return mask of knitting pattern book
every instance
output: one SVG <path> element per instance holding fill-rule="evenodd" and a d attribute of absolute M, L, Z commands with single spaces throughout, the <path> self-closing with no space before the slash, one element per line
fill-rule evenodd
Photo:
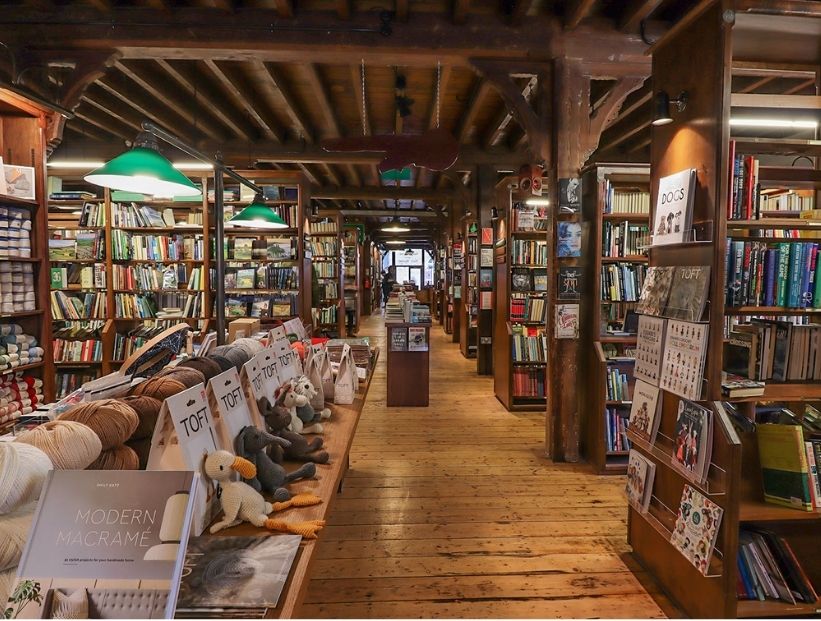
<path fill-rule="evenodd" d="M 636 312 L 649 315 L 661 316 L 666 305 L 670 292 L 670 288 L 675 268 L 673 267 L 664 267 L 652 266 L 648 268 L 638 303 L 636 307 Z"/>
<path fill-rule="evenodd" d="M 684 399 L 679 402 L 677 416 L 673 438 L 674 443 L 671 463 L 681 473 L 695 483 L 702 483 L 706 480 L 711 458 L 712 442 L 712 420 L 711 411 L 695 403 Z"/>
<path fill-rule="evenodd" d="M 705 309 L 710 281 L 710 266 L 677 266 L 672 281 L 664 315 L 670 318 L 691 321 L 699 321 Z"/>
<path fill-rule="evenodd" d="M 627 480 L 625 491 L 629 502 L 638 512 L 647 513 L 651 498 L 656 466 L 653 462 L 649 461 L 640 453 L 634 449 L 630 449 L 627 470 Z"/>
<path fill-rule="evenodd" d="M 629 430 L 647 442 L 654 444 L 660 421 L 658 414 L 660 407 L 659 388 L 636 378 L 633 390 L 631 409 L 628 426 Z"/>
<path fill-rule="evenodd" d="M 684 555 L 686 559 L 704 575 L 707 575 L 724 510 L 689 485 L 685 484 L 674 530 L 671 537 L 671 544 Z"/>
<path fill-rule="evenodd" d="M 667 324 L 660 385 L 661 388 L 688 399 L 697 400 L 701 398 L 705 357 L 707 348 L 708 324 L 700 324 L 673 320 L 669 320 Z"/>
<path fill-rule="evenodd" d="M 638 319 L 637 341 L 636 350 L 634 376 L 656 386 L 659 386 L 665 327 L 665 319 L 641 315 Z"/>

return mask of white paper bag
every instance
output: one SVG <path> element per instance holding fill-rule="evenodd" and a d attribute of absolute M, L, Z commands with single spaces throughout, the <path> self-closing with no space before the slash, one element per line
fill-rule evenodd
<path fill-rule="evenodd" d="M 335 393 L 335 386 L 333 373 L 327 350 L 323 349 L 314 352 L 314 364 L 317 365 L 320 373 L 323 393 L 325 401 L 332 401 Z"/>
<path fill-rule="evenodd" d="M 316 357 L 312 357 L 305 369 L 305 375 L 311 383 L 316 391 L 310 402 L 311 405 L 315 410 L 320 411 L 325 408 L 325 400 L 322 377 L 320 369 L 318 365 L 321 361 Z"/>
<path fill-rule="evenodd" d="M 339 363 L 339 367 L 334 387 L 334 395 L 333 402 L 336 404 L 352 404 L 358 383 L 355 370 L 355 366 L 352 359 L 349 346 L 346 344 L 343 348 L 343 353 Z"/>
<path fill-rule="evenodd" d="M 242 387 L 240 376 L 236 369 L 233 367 L 209 381 L 207 391 L 209 402 L 219 434 L 221 448 L 230 452 L 234 452 L 234 440 L 242 428 L 254 425 L 251 412 Z"/>

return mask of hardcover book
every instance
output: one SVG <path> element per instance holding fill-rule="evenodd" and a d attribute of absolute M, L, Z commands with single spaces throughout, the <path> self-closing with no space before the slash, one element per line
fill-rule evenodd
<path fill-rule="evenodd" d="M 233 258 L 236 260 L 251 260 L 253 257 L 253 239 L 239 238 L 234 239 L 234 249 Z"/>
<path fill-rule="evenodd" d="M 707 575 L 711 558 L 714 550 L 719 528 L 724 510 L 689 485 L 685 484 L 674 530 L 671 537 L 671 542 L 675 548 L 681 552 L 689 562 L 699 570 L 703 575 Z"/>
<path fill-rule="evenodd" d="M 511 271 L 511 289 L 514 291 L 523 291 L 525 292 L 533 290 L 532 275 L 532 270 L 524 268 L 513 268 Z"/>
<path fill-rule="evenodd" d="M 560 213 L 578 213 L 581 206 L 581 180 L 578 178 L 561 178 L 559 181 L 559 209 Z"/>
<path fill-rule="evenodd" d="M 700 400 L 702 391 L 704 364 L 707 346 L 708 325 L 674 320 L 668 320 L 665 335 L 665 341 L 660 382 L 659 387 L 687 399 Z"/>
<path fill-rule="evenodd" d="M 670 289 L 675 268 L 673 267 L 664 267 L 652 266 L 648 268 L 638 303 L 636 307 L 636 311 L 643 314 L 660 316 L 665 307 L 670 293 Z"/>
<path fill-rule="evenodd" d="M 555 337 L 558 339 L 576 339 L 579 335 L 579 304 L 556 304 L 555 329 Z"/>
<path fill-rule="evenodd" d="M 403 352 L 408 350 L 408 337 L 407 328 L 403 327 L 394 327 L 390 329 L 391 338 L 390 351 Z"/>
<path fill-rule="evenodd" d="M 639 315 L 637 336 L 635 366 L 634 373 L 635 377 L 643 380 L 648 383 L 659 386 L 665 329 L 665 319 L 643 315 Z"/>
<path fill-rule="evenodd" d="M 687 321 L 699 321 L 704 311 L 708 295 L 710 276 L 710 266 L 678 266 L 675 270 L 670 288 L 670 292 L 665 307 L 664 315 L 669 318 L 680 319 Z"/>
<path fill-rule="evenodd" d="M 702 483 L 706 478 L 711 458 L 712 444 L 712 418 L 711 411 L 683 398 L 679 403 L 673 439 L 674 443 L 673 454 L 671 460 L 672 465 L 693 482 Z"/>
<path fill-rule="evenodd" d="M 558 273 L 558 280 L 557 299 L 579 299 L 581 292 L 582 280 L 583 274 L 581 268 L 570 266 L 560 266 Z"/>
<path fill-rule="evenodd" d="M 653 241 L 653 246 L 682 243 L 689 240 L 687 236 L 691 226 L 693 203 L 696 181 L 696 169 L 687 169 L 660 179 L 654 214 Z"/>
<path fill-rule="evenodd" d="M 492 282 L 492 269 L 484 268 L 479 269 L 479 288 L 491 288 L 493 283 Z"/>
<path fill-rule="evenodd" d="M 655 440 L 660 421 L 659 412 L 660 404 L 658 387 L 636 378 L 633 390 L 632 401 L 628 428 L 640 438 L 652 444 Z"/>
<path fill-rule="evenodd" d="M 538 268 L 533 270 L 533 285 L 534 291 L 544 292 L 547 291 L 548 284 L 548 280 L 547 271 L 545 268 Z"/>
<path fill-rule="evenodd" d="M 646 513 L 651 499 L 656 466 L 635 449 L 630 449 L 627 468 L 627 480 L 625 490 L 629 502 L 639 513 Z"/>
<path fill-rule="evenodd" d="M 581 253 L 582 237 L 581 224 L 577 222 L 563 221 L 559 221 L 557 225 L 557 257 L 580 257 Z"/>
<path fill-rule="evenodd" d="M 206 611 L 212 608 L 272 608 L 276 606 L 293 564 L 301 539 L 299 535 L 278 535 L 265 537 L 250 536 L 242 537 L 195 537 L 189 542 L 180 589 L 177 609 L 183 611 Z"/>
<path fill-rule="evenodd" d="M 765 501 L 801 510 L 812 511 L 813 507 L 810 485 L 810 478 L 802 427 L 798 425 L 768 424 L 759 424 L 756 428 L 756 433 L 761 467 Z"/>

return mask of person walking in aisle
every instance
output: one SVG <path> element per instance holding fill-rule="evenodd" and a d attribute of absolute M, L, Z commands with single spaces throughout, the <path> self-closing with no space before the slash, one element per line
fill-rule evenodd
<path fill-rule="evenodd" d="M 383 306 L 386 306 L 388 299 L 393 288 L 394 282 L 390 275 L 389 271 L 385 270 L 382 274 L 382 286 L 383 302 Z"/>

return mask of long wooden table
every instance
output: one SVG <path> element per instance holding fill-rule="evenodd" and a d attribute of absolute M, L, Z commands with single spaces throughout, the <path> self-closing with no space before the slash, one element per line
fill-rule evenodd
<path fill-rule="evenodd" d="M 360 382 L 358 391 L 352 404 L 348 405 L 327 404 L 332 412 L 331 418 L 324 423 L 324 448 L 330 455 L 329 464 L 317 464 L 317 473 L 314 479 L 295 482 L 288 486 L 292 493 L 311 493 L 323 499 L 323 503 L 309 507 L 288 509 L 272 516 L 294 522 L 328 518 L 348 467 L 348 457 L 351 446 L 370 386 L 380 349 L 376 347 L 368 372 L 367 379 Z M 300 545 L 288 578 L 279 599 L 277 607 L 268 609 L 266 618 L 293 618 L 305 597 L 310 579 L 310 572 L 318 539 L 311 540 L 303 539 Z M 214 536 L 279 536 L 247 523 L 221 531 Z M 299 467 L 299 463 L 285 463 L 289 471 Z M 319 530 L 318 538 L 323 537 L 323 531 Z"/>

